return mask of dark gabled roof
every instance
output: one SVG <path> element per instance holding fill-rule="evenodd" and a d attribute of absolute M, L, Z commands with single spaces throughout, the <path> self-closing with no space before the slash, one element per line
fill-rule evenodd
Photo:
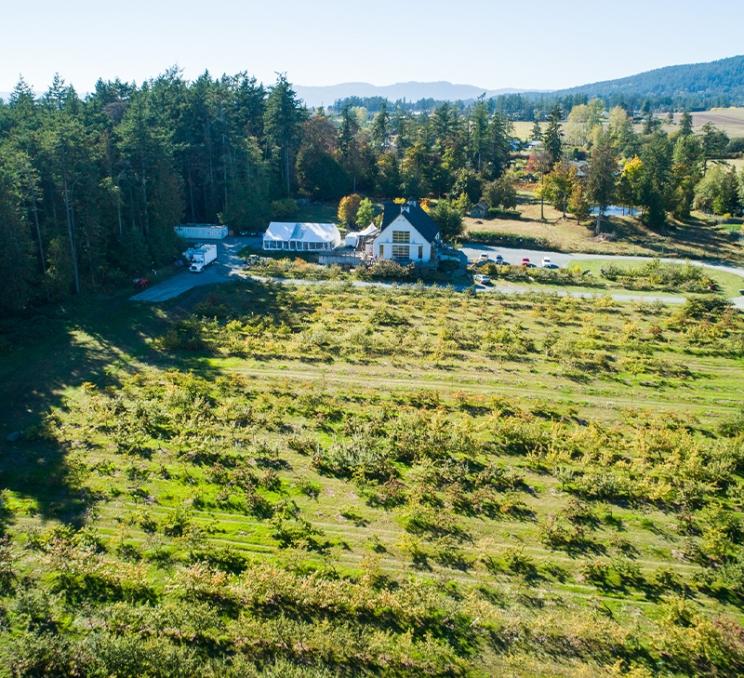
<path fill-rule="evenodd" d="M 429 242 L 433 242 L 439 234 L 439 228 L 435 221 L 415 202 L 410 202 L 400 205 L 390 202 L 384 203 L 383 218 L 381 226 L 381 231 L 387 228 L 398 216 L 403 215 L 412 226 Z"/>

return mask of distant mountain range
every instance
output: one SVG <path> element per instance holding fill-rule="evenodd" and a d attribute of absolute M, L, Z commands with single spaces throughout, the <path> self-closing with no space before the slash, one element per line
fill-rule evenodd
<path fill-rule="evenodd" d="M 352 96 L 365 97 L 384 97 L 391 101 L 402 99 L 413 101 L 426 98 L 438 100 L 472 100 L 485 93 L 486 98 L 508 93 L 565 95 L 582 94 L 589 96 L 618 96 L 659 98 L 667 97 L 680 103 L 688 102 L 716 104 L 716 99 L 724 100 L 731 105 L 744 105 L 744 55 L 704 63 L 669 66 L 618 79 L 599 82 L 553 91 L 522 90 L 514 88 L 492 90 L 467 84 L 454 84 L 446 81 L 434 82 L 407 82 L 384 86 L 377 86 L 362 82 L 323 86 L 296 86 L 297 93 L 310 106 L 331 105 L 337 100 Z"/>
<path fill-rule="evenodd" d="M 382 97 L 391 101 L 404 100 L 414 102 L 424 98 L 442 101 L 471 101 L 484 94 L 489 97 L 510 93 L 565 95 L 578 94 L 609 97 L 618 96 L 642 98 L 668 98 L 679 106 L 730 105 L 744 105 L 744 54 L 711 62 L 670 66 L 618 79 L 587 84 L 555 91 L 522 90 L 514 88 L 490 89 L 468 84 L 454 84 L 446 81 L 428 82 L 409 81 L 382 86 L 378 86 L 363 82 L 351 82 L 325 86 L 308 86 L 296 85 L 295 90 L 309 107 L 330 106 L 340 99 L 352 96 L 365 97 Z M 7 102 L 9 92 L 0 92 L 0 97 Z"/>
<path fill-rule="evenodd" d="M 508 88 L 493 90 L 467 84 L 454 84 L 446 81 L 426 82 L 410 81 L 381 86 L 363 82 L 352 82 L 326 86 L 295 86 L 296 93 L 311 107 L 332 105 L 335 101 L 352 96 L 365 97 L 382 97 L 392 101 L 402 100 L 415 101 L 429 98 L 441 101 L 472 100 L 484 94 L 488 97 L 517 92 L 522 90 Z"/>

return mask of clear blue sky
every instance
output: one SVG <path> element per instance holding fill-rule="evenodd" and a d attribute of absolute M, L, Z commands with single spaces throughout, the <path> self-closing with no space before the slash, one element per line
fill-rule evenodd
<path fill-rule="evenodd" d="M 246 70 L 265 82 L 273 81 L 275 71 L 285 71 L 293 82 L 305 85 L 321 85 L 363 80 L 377 85 L 409 80 L 447 80 L 490 88 L 512 87 L 549 89 L 623 76 L 665 65 L 711 60 L 744 52 L 744 0 L 629 0 L 609 2 L 594 0 L 447 0 L 303 0 L 133 0 L 114 2 L 98 0 L 10 0 L 1 10 L 3 28 L 0 34 L 0 91 L 10 90 L 21 73 L 36 90 L 44 90 L 56 71 L 80 91 L 90 90 L 98 76 L 141 81 L 176 63 L 190 79 L 207 69 L 214 74 Z"/>

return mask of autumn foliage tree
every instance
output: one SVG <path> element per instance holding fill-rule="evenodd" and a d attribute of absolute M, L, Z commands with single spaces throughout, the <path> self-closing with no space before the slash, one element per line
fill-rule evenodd
<path fill-rule="evenodd" d="M 545 176 L 542 186 L 539 189 L 543 197 L 565 216 L 572 191 L 573 186 L 577 179 L 577 169 L 567 161 L 562 161 L 556 164 L 552 171 Z"/>
<path fill-rule="evenodd" d="M 362 202 L 362 197 L 358 194 L 355 193 L 342 197 L 339 203 L 337 213 L 337 218 L 340 224 L 348 228 L 353 226 L 356 223 L 358 211 Z"/>

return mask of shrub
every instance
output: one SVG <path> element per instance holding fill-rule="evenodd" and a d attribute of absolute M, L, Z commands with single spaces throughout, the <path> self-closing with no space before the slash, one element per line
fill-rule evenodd
<path fill-rule="evenodd" d="M 302 493 L 311 498 L 316 499 L 318 498 L 321 492 L 321 485 L 315 482 L 306 480 L 299 483 L 299 488 Z"/>
<path fill-rule="evenodd" d="M 160 347 L 167 351 L 206 352 L 208 347 L 206 342 L 203 336 L 201 323 L 196 317 L 184 320 L 178 321 L 160 338 L 159 343 Z"/>
<path fill-rule="evenodd" d="M 273 219 L 279 220 L 288 219 L 296 216 L 298 209 L 297 202 L 291 198 L 285 198 L 278 200 L 272 201 L 271 206 L 271 214 Z"/>
<path fill-rule="evenodd" d="M 0 540 L 0 596 L 8 595 L 13 592 L 16 579 L 16 575 L 14 571 L 14 559 L 12 553 L 9 539 L 3 536 Z"/>
<path fill-rule="evenodd" d="M 656 259 L 636 268 L 625 268 L 610 264 L 601 269 L 602 276 L 609 280 L 617 282 L 629 289 L 678 291 L 701 293 L 707 293 L 719 291 L 719 287 L 715 280 L 708 275 L 702 267 L 691 264 L 665 264 Z"/>
<path fill-rule="evenodd" d="M 366 269 L 362 269 L 358 272 L 358 276 L 363 279 L 382 280 L 412 280 L 414 276 L 414 264 L 402 265 L 392 260 L 378 259 L 371 266 Z"/>
<path fill-rule="evenodd" d="M 676 315 L 683 320 L 708 320 L 713 322 L 720 320 L 725 311 L 731 309 L 731 303 L 725 299 L 715 298 L 688 298 L 683 306 Z"/>
<path fill-rule="evenodd" d="M 348 478 L 355 477 L 383 482 L 397 475 L 389 454 L 367 437 L 358 437 L 348 441 L 335 443 L 326 450 L 320 450 L 313 455 L 312 463 L 321 473 Z"/>

